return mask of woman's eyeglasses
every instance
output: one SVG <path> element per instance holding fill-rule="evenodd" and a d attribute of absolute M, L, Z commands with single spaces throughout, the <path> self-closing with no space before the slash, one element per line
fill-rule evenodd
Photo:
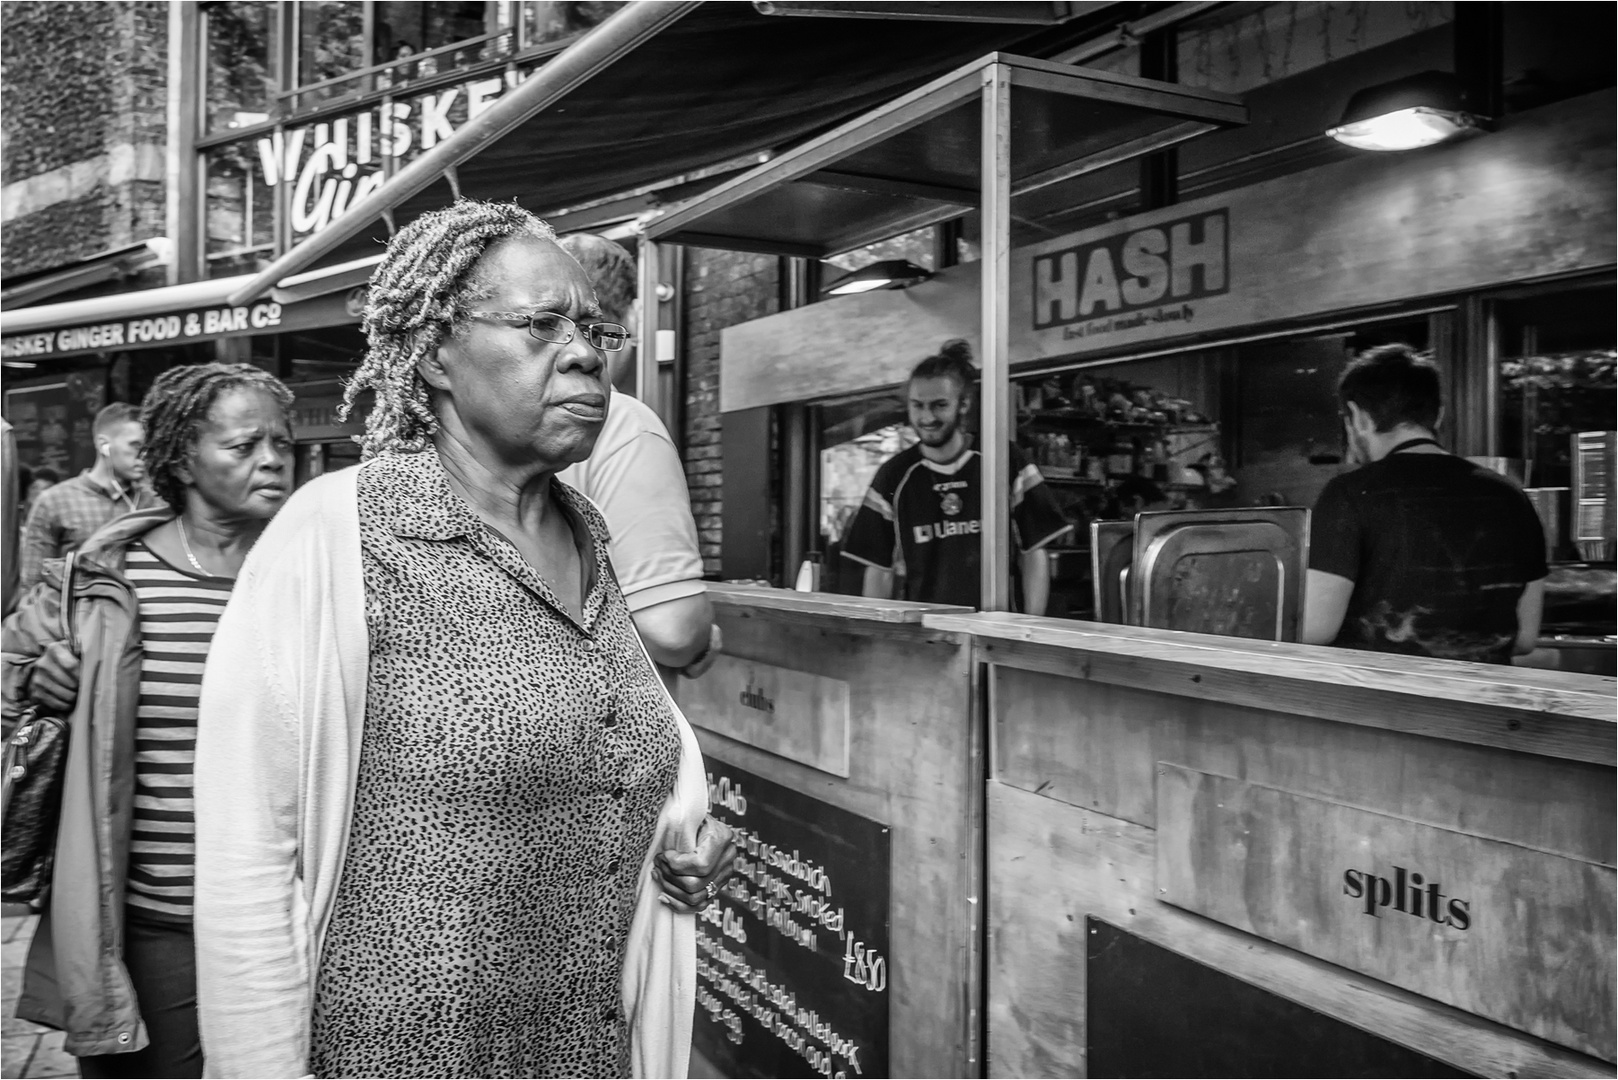
<path fill-rule="evenodd" d="M 496 311 L 470 311 L 467 315 L 490 319 L 514 325 L 526 324 L 531 335 L 541 341 L 558 344 L 569 344 L 581 329 L 589 344 L 600 351 L 613 352 L 623 350 L 629 338 L 629 330 L 621 324 L 606 322 L 581 324 L 564 315 L 552 312 L 525 313 Z"/>

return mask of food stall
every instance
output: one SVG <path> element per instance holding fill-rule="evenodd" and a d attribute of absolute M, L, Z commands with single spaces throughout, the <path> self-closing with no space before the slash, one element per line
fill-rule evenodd
<path fill-rule="evenodd" d="M 1214 556 L 1192 597 L 1133 588 L 1119 598 L 1167 620 L 1135 627 L 1009 614 L 1005 451 L 1018 427 L 1100 424 L 1114 451 L 1107 473 L 1160 465 L 1168 437 L 1213 434 L 1194 397 L 1166 385 L 1095 412 L 1081 375 L 1050 386 L 1041 364 L 1084 371 L 1083 342 L 1112 335 L 1153 343 L 1152 328 L 1172 321 L 1240 335 L 1267 321 L 1309 316 L 1317 329 L 1377 294 L 1398 259 L 1438 292 L 1495 281 L 1499 266 L 1364 234 L 1367 209 L 1396 188 L 1418 200 L 1455 170 L 1491 170 L 1595 139 L 1594 104 L 1394 169 L 1349 161 L 1337 173 L 1150 211 L 1130 221 L 1011 250 L 1015 200 L 1084 175 L 1086 168 L 1242 120 L 1239 103 L 1162 85 L 995 54 L 780 157 L 649 224 L 648 240 L 820 256 L 948 217 L 981 200 L 982 257 L 901 292 L 858 294 L 726 330 L 720 398 L 729 411 L 893 386 L 932 344 L 965 335 L 981 346 L 985 491 L 983 612 L 732 585 L 712 589 L 726 653 L 711 672 L 677 690 L 708 757 L 716 812 L 744 832 L 740 875 L 702 923 L 696 1043 L 700 1068 L 717 1075 L 1583 1075 L 1614 1075 L 1615 714 L 1613 678 L 1331 650 L 1286 643 L 1297 610 L 1303 512 L 1230 513 L 1220 531 L 1174 513 L 1142 517 L 1128 542 L 1142 581 L 1187 553 Z M 1183 299 L 1121 318 L 1064 298 L 1071 273 L 1152 228 L 1184 257 Z M 1510 176 L 1473 194 L 1474 235 L 1528 235 L 1530 200 Z M 1272 602 L 1243 609 L 1247 638 L 1165 629 L 1205 615 L 1247 574 Z M 1557 207 L 1612 220 L 1611 170 L 1573 164 L 1557 184 Z M 1264 264 L 1303 245 L 1352 279 L 1280 281 Z M 1523 249 L 1495 255 L 1523 270 Z M 1437 211 L 1431 237 L 1455 226 Z"/>

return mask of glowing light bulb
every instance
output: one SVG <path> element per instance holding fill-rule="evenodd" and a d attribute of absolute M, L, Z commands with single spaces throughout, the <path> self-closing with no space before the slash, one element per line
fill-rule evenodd
<path fill-rule="evenodd" d="M 1419 106 L 1398 110 L 1329 129 L 1327 134 L 1345 144 L 1360 149 L 1375 151 L 1403 151 L 1434 145 L 1478 129 L 1477 121 L 1468 114 Z"/>

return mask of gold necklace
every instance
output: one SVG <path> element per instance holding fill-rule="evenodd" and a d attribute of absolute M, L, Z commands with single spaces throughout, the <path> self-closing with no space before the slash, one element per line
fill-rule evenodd
<path fill-rule="evenodd" d="M 193 553 L 188 541 L 182 518 L 176 517 L 176 522 L 184 553 L 191 564 L 200 575 L 211 576 L 203 567 Z"/>

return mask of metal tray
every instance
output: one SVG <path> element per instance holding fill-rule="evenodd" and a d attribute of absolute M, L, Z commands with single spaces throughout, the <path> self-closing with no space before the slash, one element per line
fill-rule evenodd
<path fill-rule="evenodd" d="M 1136 518 L 1129 622 L 1157 628 L 1281 641 L 1298 641 L 1307 546 L 1309 511 L 1301 506 L 1242 509 L 1143 513 Z"/>

